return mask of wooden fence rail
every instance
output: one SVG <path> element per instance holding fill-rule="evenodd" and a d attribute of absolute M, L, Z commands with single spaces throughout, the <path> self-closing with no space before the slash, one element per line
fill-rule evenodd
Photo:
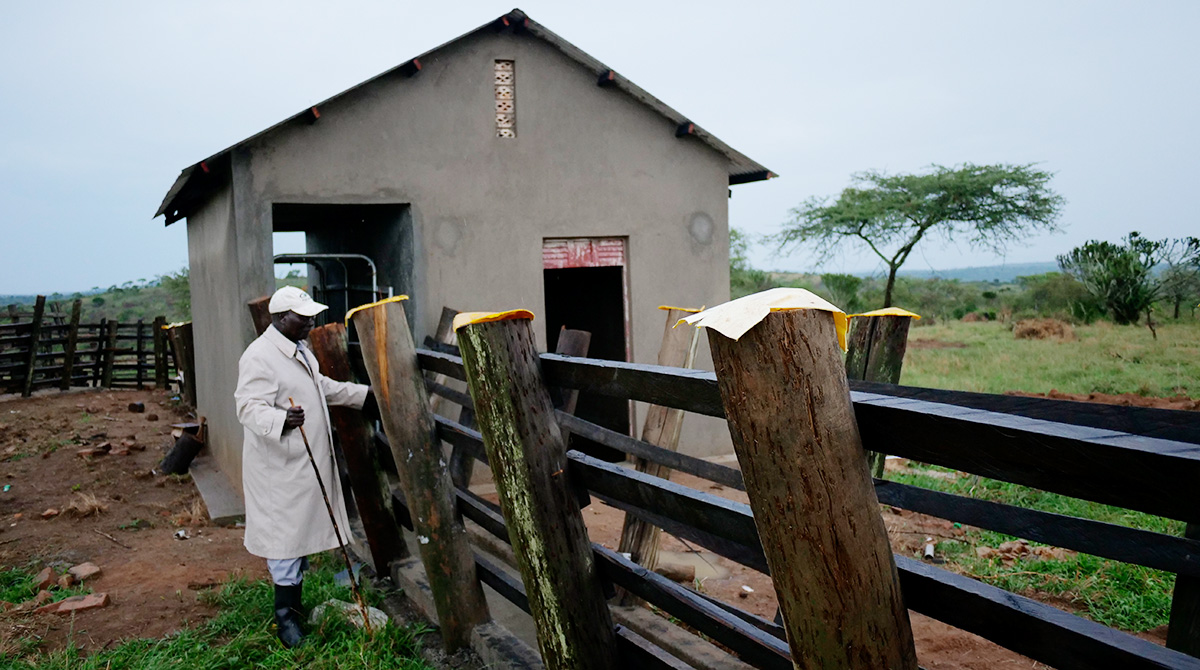
<path fill-rule="evenodd" d="M 27 397 L 35 390 L 50 388 L 65 390 L 73 386 L 132 388 L 142 389 L 152 384 L 160 388 L 168 387 L 174 366 L 169 343 L 162 335 L 165 319 L 158 316 L 151 325 L 139 320 L 133 323 L 102 322 L 91 324 L 79 323 L 81 300 L 74 300 L 69 313 L 47 313 L 44 308 L 44 299 L 40 298 L 31 313 L 17 312 L 19 318 L 30 317 L 30 321 L 0 324 L 0 393 L 18 392 Z"/>
<path fill-rule="evenodd" d="M 964 394 L 960 406 L 955 393 L 852 382 L 852 396 L 864 447 L 999 479 L 1186 521 L 1200 520 L 1188 494 L 1200 471 L 1200 440 L 1177 439 L 1200 435 L 1200 422 L 1193 415 L 1135 408 L 1102 408 L 1070 402 Z M 896 555 L 906 606 L 1058 668 L 1081 668 L 1098 666 L 1200 668 L 1199 660 L 985 584 Z M 1078 551 L 1194 577 L 1200 575 L 1200 541 L 875 480 L 876 495 L 882 503 Z M 572 452 L 568 454 L 572 478 L 602 500 L 682 538 L 756 570 L 769 573 L 749 507 Z M 541 354 L 541 369 L 548 385 L 643 401 L 717 417 L 724 415 L 714 373 Z M 738 470 L 682 455 L 559 412 L 555 415 L 561 428 L 623 452 L 736 489 L 746 488 Z M 736 650 L 757 644 L 742 628 L 725 626 L 717 636 L 686 618 L 700 615 L 663 596 L 645 597 L 654 589 L 622 573 L 618 580 L 602 551 L 595 555 L 602 575 Z M 445 346 L 416 353 L 422 369 L 465 381 L 461 359 Z M 442 417 L 436 419 L 440 439 L 484 458 L 480 433 Z M 778 640 L 782 628 L 744 612 L 734 615 L 726 605 L 724 614 Z M 431 392 L 470 409 L 470 396 L 429 382 Z M 478 519 L 478 505 L 460 502 L 460 512 L 498 535 L 494 518 L 491 527 Z M 751 664 L 774 668 L 769 652 Z"/>

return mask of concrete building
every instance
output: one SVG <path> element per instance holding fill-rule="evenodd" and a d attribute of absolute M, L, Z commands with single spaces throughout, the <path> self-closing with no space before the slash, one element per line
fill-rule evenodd
<path fill-rule="evenodd" d="M 319 104 L 183 170 L 158 209 L 167 224 L 187 220 L 199 414 L 208 418 L 210 450 L 227 477 L 239 483 L 242 434 L 232 402 L 238 357 L 255 335 L 245 303 L 275 290 L 272 232 L 304 231 L 308 253 L 368 255 L 378 273 L 356 258 L 314 262 L 322 271 L 308 275 L 315 296 L 333 305 L 332 317 L 371 299 L 370 281 L 412 297 L 406 305 L 417 341 L 435 329 L 443 305 L 466 311 L 521 307 L 533 310 L 540 347 L 553 349 L 561 325 L 592 331 L 594 357 L 655 363 L 665 319 L 657 305 L 712 306 L 729 298 L 727 201 L 731 186 L 775 176 L 576 47 L 515 11 Z M 687 418 L 681 449 L 701 456 L 732 452 L 724 425 L 703 417 Z M 602 421 L 628 430 L 629 408 L 589 409 Z"/>

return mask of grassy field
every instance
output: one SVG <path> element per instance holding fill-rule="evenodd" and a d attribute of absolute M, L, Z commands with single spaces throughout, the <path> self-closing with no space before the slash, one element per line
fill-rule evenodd
<path fill-rule="evenodd" d="M 205 596 L 220 609 L 217 615 L 207 622 L 162 639 L 129 641 L 86 657 L 73 647 L 49 654 L 38 654 L 34 639 L 18 639 L 15 649 L 0 652 L 0 668 L 23 668 L 33 670 L 107 670 L 111 668 L 142 670 L 173 668 L 192 670 L 247 668 L 278 669 L 300 667 L 330 670 L 389 668 L 400 670 L 431 670 L 418 654 L 421 629 L 400 627 L 392 623 L 371 637 L 335 614 L 327 615 L 320 623 L 308 627 L 308 641 L 294 650 L 285 650 L 275 636 L 272 620 L 273 587 L 265 581 L 234 581 Z M 335 585 L 334 576 L 339 564 L 326 554 L 314 558 L 314 569 L 305 576 L 305 606 L 309 609 L 332 597 L 351 602 L 349 588 Z M 32 585 L 32 577 L 20 570 L 6 570 L 0 577 L 5 594 L 18 601 L 33 594 L 15 592 Z M 376 606 L 382 595 L 367 588 L 365 597 Z"/>
<path fill-rule="evenodd" d="M 1200 322 L 1168 323 L 1158 327 L 1157 341 L 1146 327 L 1120 327 L 1105 323 L 1075 327 L 1077 341 L 1016 340 L 1007 326 L 993 322 L 973 323 L 951 322 L 912 329 L 902 377 L 904 385 L 995 393 L 1008 391 L 1133 394 L 1155 397 L 1200 396 Z M 1167 623 L 1175 575 L 1087 555 L 1068 553 L 1060 558 L 978 556 L 976 547 L 997 547 L 1016 538 L 973 528 L 961 539 L 940 541 L 938 551 L 947 561 L 947 567 L 993 585 L 1065 607 L 1106 625 L 1134 632 L 1149 630 Z M 913 462 L 911 471 L 886 475 L 891 480 L 972 497 L 1175 535 L 1183 533 L 1183 523 Z"/>
<path fill-rule="evenodd" d="M 1156 341 L 1145 326 L 1115 326 L 1107 322 L 1075 327 L 1077 341 L 1035 340 L 1016 340 L 1006 325 L 996 322 L 967 323 L 951 322 L 912 328 L 901 381 L 904 385 L 995 393 L 1010 391 L 1082 393 L 1133 393 L 1151 397 L 1200 396 L 1200 321 L 1160 324 Z"/>

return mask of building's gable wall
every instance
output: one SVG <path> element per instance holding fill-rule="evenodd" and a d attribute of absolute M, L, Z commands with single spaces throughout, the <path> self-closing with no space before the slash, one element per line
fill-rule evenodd
<path fill-rule="evenodd" d="M 541 243 L 546 237 L 627 236 L 633 357 L 637 362 L 655 362 L 663 327 L 661 304 L 708 306 L 728 299 L 727 160 L 694 138 L 675 138 L 673 124 L 621 91 L 597 87 L 596 76 L 537 38 L 507 34 L 475 34 L 438 51 L 414 78 L 395 75 L 357 89 L 322 107 L 316 124 L 286 126 L 246 147 L 245 178 L 235 178 L 238 227 L 270 240 L 272 203 L 410 203 L 416 263 L 412 300 L 418 339 L 433 330 L 443 304 L 466 311 L 525 307 L 543 313 Z M 517 139 L 495 138 L 493 65 L 496 58 L 516 61 Z M 729 449 L 725 428 L 691 417 L 683 439 L 695 454 Z M 270 267 L 270 244 L 242 251 L 242 273 Z M 545 347 L 544 327 L 535 321 L 540 346 Z M 236 365 L 237 356 L 227 352 L 220 363 Z"/>

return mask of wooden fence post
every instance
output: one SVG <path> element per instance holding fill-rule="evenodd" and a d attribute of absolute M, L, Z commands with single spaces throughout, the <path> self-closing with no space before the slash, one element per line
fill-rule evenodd
<path fill-rule="evenodd" d="M 908 334 L 911 322 L 916 315 L 895 313 L 889 314 L 872 312 L 855 316 L 851 319 L 845 361 L 846 374 L 849 379 L 894 384 L 899 383 L 903 361 L 906 351 Z M 886 457 L 885 453 L 867 451 L 867 457 L 873 475 L 877 478 L 883 478 Z"/>
<path fill-rule="evenodd" d="M 182 376 L 181 393 L 184 403 L 192 407 L 196 407 L 196 386 L 192 328 L 192 322 L 187 322 L 169 328 L 169 333 L 175 358 L 176 368 Z"/>
<path fill-rule="evenodd" d="M 67 336 L 67 341 L 64 346 L 63 370 L 59 389 L 65 391 L 72 385 L 80 321 L 82 300 L 74 299 L 72 306 Z"/>
<path fill-rule="evenodd" d="M 167 352 L 167 344 L 166 321 L 165 316 L 160 315 L 155 318 L 152 325 L 153 335 L 153 344 L 155 367 L 155 386 L 159 389 L 164 389 L 168 387 L 169 382 Z"/>
<path fill-rule="evenodd" d="M 666 323 L 657 363 L 664 366 L 690 368 L 693 364 L 699 341 L 699 329 L 688 326 L 674 327 L 680 319 L 699 310 L 664 307 L 667 313 Z M 625 516 L 618 552 L 629 554 L 633 561 L 652 571 L 657 567 L 660 536 L 660 528 L 639 519 L 630 513 Z M 684 415 L 684 411 L 652 404 L 648 409 L 641 440 L 672 451 L 677 450 Z M 637 471 L 666 479 L 670 478 L 671 469 L 636 457 L 634 463 Z M 620 605 L 634 605 L 639 599 L 624 590 L 619 597 Z"/>
<path fill-rule="evenodd" d="M 509 536 L 527 592 L 530 612 L 535 622 L 543 662 L 548 669 L 610 669 L 618 667 L 614 631 L 576 496 L 570 486 L 564 438 L 554 418 L 551 399 L 542 377 L 529 313 L 524 312 L 525 318 L 473 323 L 458 328 L 458 340 L 479 426 L 495 480 Z"/>
<path fill-rule="evenodd" d="M 372 423 L 360 412 L 346 407 L 329 407 L 333 427 L 346 460 L 351 487 L 371 552 L 376 574 L 386 575 L 392 561 L 409 557 L 409 553 L 393 511 L 389 481 L 374 455 Z M 312 329 L 309 340 L 323 375 L 338 381 L 353 381 L 348 350 L 348 340 L 345 326 L 339 322 Z"/>
<path fill-rule="evenodd" d="M 33 381 L 37 360 L 38 350 L 45 307 L 46 296 L 38 295 L 35 303 L 29 338 L 29 356 L 22 393 L 22 397 L 31 397 Z"/>
<path fill-rule="evenodd" d="M 266 328 L 271 325 L 272 321 L 269 311 L 269 303 L 272 296 L 264 296 L 247 302 L 247 306 L 255 329 L 256 335 L 262 335 Z"/>
<path fill-rule="evenodd" d="M 117 339 L 120 327 L 120 323 L 116 321 L 108 322 L 107 340 L 105 343 L 101 385 L 106 388 L 111 388 L 117 347 Z"/>
<path fill-rule="evenodd" d="M 1176 577 L 1172 601 L 1166 643 L 1166 647 L 1200 658 L 1200 578 L 1181 574 Z M 1184 537 L 1195 540 L 1200 539 L 1200 524 L 1188 523 L 1185 528 Z"/>
<path fill-rule="evenodd" d="M 138 390 L 144 390 L 144 380 L 145 376 L 143 367 L 144 361 L 145 325 L 143 319 L 138 319 L 136 326 L 135 354 L 136 366 L 135 370 L 136 380 L 136 386 Z"/>
<path fill-rule="evenodd" d="M 862 449 L 833 317 L 829 312 L 808 309 L 772 312 L 735 341 L 712 329 L 708 334 L 723 404 L 757 526 L 778 597 L 796 668 L 822 669 L 917 669 L 911 628 L 898 583 L 897 572 Z"/>
<path fill-rule="evenodd" d="M 469 646 L 472 629 L 489 620 L 488 608 L 475 572 L 474 558 L 465 529 L 457 513 L 457 496 L 442 452 L 423 375 L 417 363 L 416 350 L 403 307 L 399 300 L 390 299 L 351 310 L 351 315 L 361 342 L 364 362 L 376 395 L 385 432 L 389 440 L 430 586 L 445 646 L 451 651 Z"/>

